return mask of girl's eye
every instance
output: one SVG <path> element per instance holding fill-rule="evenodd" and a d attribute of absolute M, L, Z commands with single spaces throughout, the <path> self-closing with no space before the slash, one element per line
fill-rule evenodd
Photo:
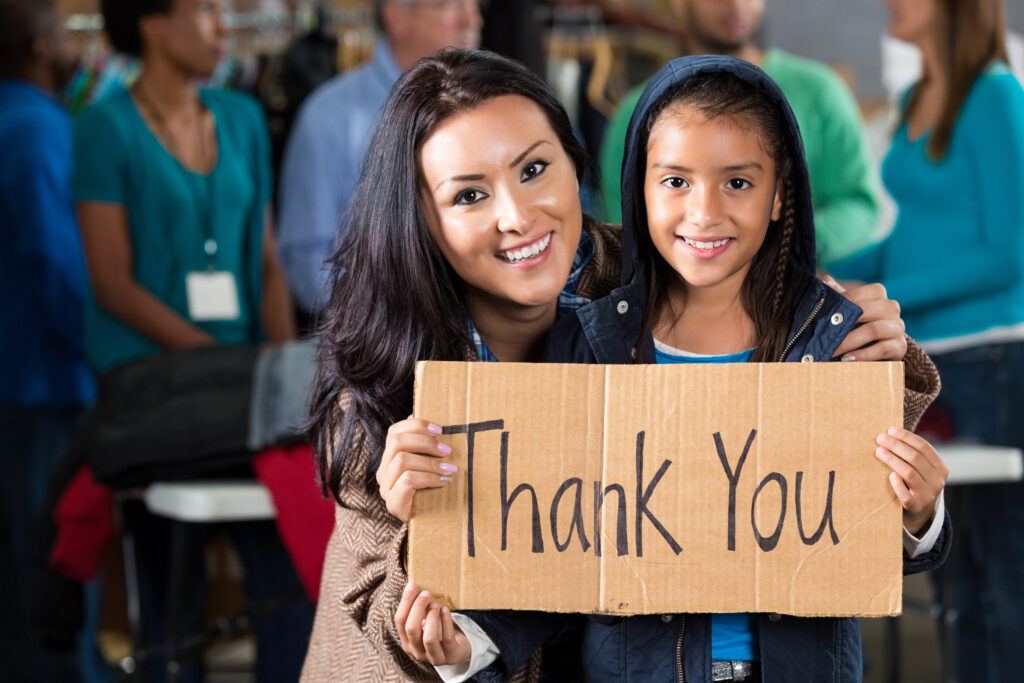
<path fill-rule="evenodd" d="M 550 164 L 548 162 L 541 160 L 534 160 L 525 165 L 522 171 L 522 180 L 525 182 L 530 180 L 542 174 Z"/>
<path fill-rule="evenodd" d="M 477 189 L 470 188 L 462 191 L 457 194 L 453 202 L 456 205 L 471 206 L 481 201 L 488 196 L 483 192 Z"/>
<path fill-rule="evenodd" d="M 675 189 L 683 188 L 688 186 L 686 180 L 680 177 L 669 177 L 661 182 L 668 187 Z"/>
<path fill-rule="evenodd" d="M 728 188 L 735 190 L 742 190 L 751 187 L 751 184 L 747 180 L 740 178 L 732 178 L 727 182 Z"/>

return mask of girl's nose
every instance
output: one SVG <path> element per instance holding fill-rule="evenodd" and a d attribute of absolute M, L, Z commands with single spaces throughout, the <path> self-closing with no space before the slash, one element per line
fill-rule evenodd
<path fill-rule="evenodd" d="M 717 192 L 713 188 L 699 187 L 690 194 L 687 219 L 691 223 L 701 228 L 713 227 L 722 221 L 721 206 Z"/>

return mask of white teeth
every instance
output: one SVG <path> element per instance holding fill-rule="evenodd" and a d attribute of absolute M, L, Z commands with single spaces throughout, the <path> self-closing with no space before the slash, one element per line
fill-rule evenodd
<path fill-rule="evenodd" d="M 711 242 L 705 242 L 694 240 L 683 236 L 683 240 L 689 245 L 701 249 L 708 250 L 722 246 L 729 242 L 729 238 L 724 239 Z"/>
<path fill-rule="evenodd" d="M 538 241 L 527 247 L 516 250 L 500 251 L 498 255 L 505 260 L 514 263 L 530 258 L 546 250 L 550 243 L 552 233 L 548 233 L 543 239 Z"/>

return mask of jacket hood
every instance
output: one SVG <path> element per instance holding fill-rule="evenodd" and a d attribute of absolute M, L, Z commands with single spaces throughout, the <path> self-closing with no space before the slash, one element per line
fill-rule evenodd
<path fill-rule="evenodd" d="M 794 196 L 785 198 L 787 202 L 796 202 L 797 230 L 792 248 L 791 258 L 797 268 L 813 274 L 816 269 L 813 212 L 808 172 L 801 135 L 794 114 L 778 85 L 759 68 L 748 62 L 731 57 L 705 55 L 678 58 L 667 64 L 650 80 L 638 102 L 628 126 L 622 170 L 623 260 L 622 284 L 630 284 L 639 279 L 645 289 L 649 280 L 646 264 L 639 250 L 640 244 L 634 195 L 637 184 L 643 182 L 643 170 L 637 166 L 645 155 L 639 139 L 649 112 L 659 104 L 669 91 L 697 75 L 715 72 L 728 72 L 751 84 L 768 95 L 775 104 L 782 109 L 788 125 L 789 152 L 793 160 Z"/>

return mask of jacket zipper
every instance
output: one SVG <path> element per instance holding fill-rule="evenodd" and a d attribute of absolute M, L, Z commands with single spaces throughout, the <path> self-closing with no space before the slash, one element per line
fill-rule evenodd
<path fill-rule="evenodd" d="M 825 301 L 825 297 L 822 297 L 818 302 L 811 314 L 796 333 L 787 344 L 780 356 L 777 362 L 784 362 L 786 356 L 797 340 L 808 327 L 824 305 Z"/>
<path fill-rule="evenodd" d="M 683 646 L 686 621 L 686 614 L 680 614 L 681 623 L 678 635 L 677 644 L 677 655 L 678 677 L 679 683 L 685 683 L 684 664 L 684 651 Z"/>

